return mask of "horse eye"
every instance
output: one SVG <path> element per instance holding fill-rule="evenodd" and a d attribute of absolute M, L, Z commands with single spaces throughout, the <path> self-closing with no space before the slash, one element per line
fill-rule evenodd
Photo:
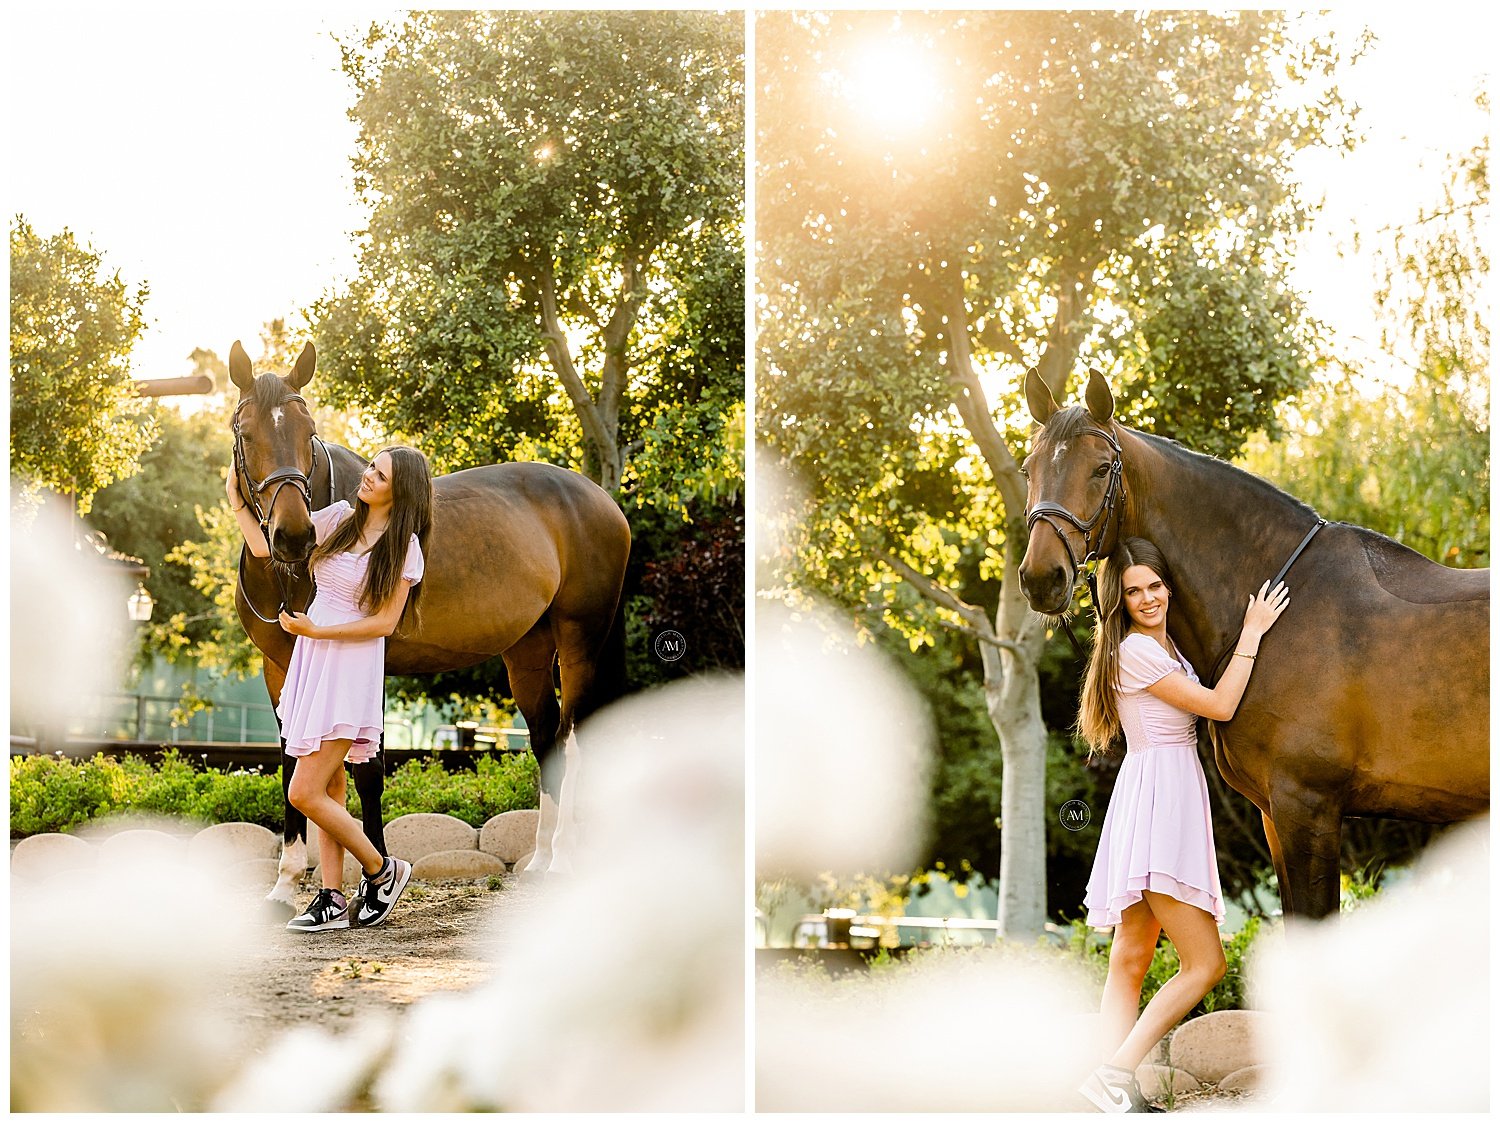
<path fill-rule="evenodd" d="M 1111 465 L 1106 463 L 1099 466 L 1092 475 L 1095 477 L 1102 477 L 1107 475 L 1111 469 Z"/>

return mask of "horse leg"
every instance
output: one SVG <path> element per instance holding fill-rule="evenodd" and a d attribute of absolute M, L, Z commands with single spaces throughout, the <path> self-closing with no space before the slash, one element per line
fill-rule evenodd
<path fill-rule="evenodd" d="M 283 794 L 283 848 L 279 859 L 277 880 L 265 899 L 272 910 L 288 919 L 295 914 L 294 888 L 296 881 L 309 867 L 309 848 L 307 844 L 308 822 L 304 814 L 292 805 L 287 795 L 295 762 L 286 752 L 286 740 L 281 737 L 281 774 Z M 281 725 L 280 718 L 275 713 L 285 680 L 285 670 L 268 660 L 264 664 L 265 681 L 279 732 Z"/>
<path fill-rule="evenodd" d="M 1274 833 L 1280 845 L 1283 860 L 1277 874 L 1280 880 L 1284 917 L 1318 920 L 1338 911 L 1342 809 L 1329 797 L 1296 784 L 1285 783 L 1272 786 L 1270 810 Z"/>
<path fill-rule="evenodd" d="M 538 763 L 541 782 L 539 822 L 532 857 L 521 872 L 531 874 L 547 871 L 553 864 L 552 842 L 558 819 L 558 804 L 561 786 L 552 752 L 557 740 L 560 711 L 553 679 L 553 665 L 556 653 L 549 622 L 544 615 L 526 635 L 503 654 L 514 699 L 527 723 L 533 755 Z"/>
<path fill-rule="evenodd" d="M 1263 826 L 1276 875 L 1279 891 L 1284 895 L 1289 882 L 1286 865 L 1281 843 L 1271 816 L 1268 812 L 1261 810 Z"/>
<path fill-rule="evenodd" d="M 576 722 L 590 714 L 595 707 L 593 695 L 599 655 L 613 620 L 612 615 L 600 622 L 582 619 L 559 618 L 552 628 L 557 647 L 561 696 L 558 736 L 564 747 L 557 827 L 552 844 L 554 863 L 551 869 L 571 868 L 571 853 L 576 848 L 578 833 L 574 795 L 581 766 L 581 756 L 576 735 Z"/>

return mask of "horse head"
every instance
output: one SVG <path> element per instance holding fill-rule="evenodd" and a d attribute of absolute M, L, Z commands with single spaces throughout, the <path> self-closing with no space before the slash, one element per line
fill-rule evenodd
<path fill-rule="evenodd" d="M 1044 380 L 1032 369 L 1025 380 L 1028 403 L 1036 423 L 1030 452 L 1021 468 L 1027 479 L 1027 549 L 1018 570 L 1023 594 L 1034 611 L 1047 615 L 1061 615 L 1068 610 L 1079 573 L 1090 560 L 1108 555 L 1118 543 L 1124 514 L 1125 485 L 1119 444 L 1112 421 L 1114 402 L 1108 386 L 1096 370 L 1091 373 L 1085 397 L 1086 406 L 1059 407 Z"/>
<path fill-rule="evenodd" d="M 242 500 L 250 506 L 265 533 L 273 561 L 287 566 L 307 562 L 316 543 L 311 517 L 311 481 L 318 459 L 315 424 L 299 391 L 310 381 L 316 366 L 316 351 L 309 341 L 286 378 L 267 373 L 254 376 L 248 356 L 237 340 L 230 349 L 229 374 L 241 393 L 234 415 L 235 464 Z"/>

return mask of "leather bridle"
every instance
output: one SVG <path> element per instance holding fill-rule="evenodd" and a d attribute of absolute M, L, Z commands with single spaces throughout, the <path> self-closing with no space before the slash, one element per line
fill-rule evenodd
<path fill-rule="evenodd" d="M 277 498 L 284 487 L 290 485 L 303 497 L 310 516 L 313 509 L 311 478 L 317 469 L 320 440 L 315 433 L 311 436 L 312 466 L 309 474 L 290 466 L 278 468 L 257 483 L 249 471 L 245 456 L 240 414 L 251 399 L 245 397 L 236 407 L 232 420 L 234 465 L 240 481 L 241 496 L 250 507 L 266 541 L 270 545 L 269 519 Z M 244 579 L 244 553 L 242 549 L 239 561 L 239 585 L 246 604 L 258 619 L 267 624 L 279 624 L 279 611 L 286 608 L 288 587 L 282 576 L 282 565 L 272 565 L 281 594 L 281 604 L 277 616 L 267 617 L 258 611 L 251 600 Z M 296 402 L 306 405 L 305 399 L 296 394 L 289 394 L 280 404 Z M 261 495 L 274 485 L 274 489 L 265 504 L 261 504 Z M 324 456 L 332 480 L 332 464 L 325 447 Z M 316 597 L 316 582 L 309 567 L 309 576 Z"/>
<path fill-rule="evenodd" d="M 1029 535 L 1037 521 L 1043 521 L 1054 530 L 1067 552 L 1075 574 L 1086 569 L 1088 563 L 1109 554 L 1118 543 L 1126 496 L 1120 445 L 1111 433 L 1103 429 L 1090 427 L 1082 430 L 1079 435 L 1093 435 L 1101 437 L 1109 444 L 1112 454 L 1105 494 L 1091 516 L 1084 521 L 1060 504 L 1048 501 L 1039 502 L 1026 511 L 1026 527 Z M 1067 535 L 1058 522 L 1060 518 L 1083 535 L 1084 556 L 1080 559 L 1075 553 Z M 1097 531 L 1097 536 L 1091 544 L 1090 537 Z M 1106 535 L 1111 538 L 1106 548 Z"/>

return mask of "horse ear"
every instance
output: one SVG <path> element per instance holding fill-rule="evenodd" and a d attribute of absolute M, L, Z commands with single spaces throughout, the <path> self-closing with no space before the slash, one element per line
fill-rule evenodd
<path fill-rule="evenodd" d="M 253 388 L 254 382 L 250 361 L 240 341 L 236 340 L 231 347 L 228 364 L 230 376 L 234 384 L 243 391 L 248 392 Z"/>
<path fill-rule="evenodd" d="M 1114 403 L 1112 394 L 1106 381 L 1097 369 L 1091 369 L 1085 395 L 1085 399 L 1089 412 L 1096 421 L 1102 424 L 1108 422 L 1113 414 Z"/>
<path fill-rule="evenodd" d="M 1051 391 L 1035 368 L 1030 368 L 1026 376 L 1025 387 L 1028 404 L 1033 417 L 1038 423 L 1043 425 L 1058 411 L 1059 407 Z"/>
<path fill-rule="evenodd" d="M 314 345 L 309 341 L 299 356 L 287 381 L 295 389 L 300 389 L 310 381 L 316 369 L 316 353 Z"/>

